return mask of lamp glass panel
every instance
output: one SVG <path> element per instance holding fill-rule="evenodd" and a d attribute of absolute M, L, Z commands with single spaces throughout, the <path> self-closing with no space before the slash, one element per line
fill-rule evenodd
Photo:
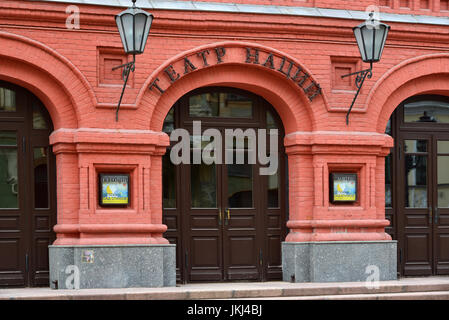
<path fill-rule="evenodd" d="M 124 47 L 125 52 L 127 52 L 127 46 L 125 37 L 124 32 L 121 16 L 116 16 L 116 22 L 117 26 L 121 39 L 122 43 Z"/>
<path fill-rule="evenodd" d="M 389 26 L 385 25 L 383 25 L 384 30 L 383 34 L 384 32 L 383 40 L 380 53 L 379 56 L 379 61 L 381 58 L 382 54 L 385 47 L 385 45 L 387 38 L 389 30 Z"/>
<path fill-rule="evenodd" d="M 363 42 L 365 47 L 366 57 L 367 58 L 362 60 L 365 62 L 368 62 L 373 61 L 373 46 L 375 29 L 371 27 L 369 29 L 367 26 L 363 26 L 361 30 L 363 38 Z"/>
<path fill-rule="evenodd" d="M 354 29 L 354 33 L 357 43 L 363 62 L 364 61 L 366 60 L 366 55 L 364 49 L 364 45 L 362 40 L 361 29 L 358 27 Z"/>
<path fill-rule="evenodd" d="M 127 53 L 131 53 L 135 51 L 134 46 L 134 30 L 133 21 L 134 23 L 133 15 L 129 14 L 125 14 L 121 16 L 124 34 L 124 35 L 126 42 L 125 52 Z"/>
<path fill-rule="evenodd" d="M 153 19 L 153 16 L 151 15 L 149 15 L 145 18 L 147 18 L 147 22 L 145 26 L 145 29 L 143 35 L 143 41 L 141 49 L 142 53 L 144 51 L 148 38 L 149 34 Z"/>
<path fill-rule="evenodd" d="M 386 35 L 384 34 L 388 31 L 385 29 L 387 29 L 385 25 L 381 24 L 380 24 L 375 31 L 375 50 L 374 61 L 378 61 L 380 60 L 383 49 L 384 44 L 386 39 Z"/>
<path fill-rule="evenodd" d="M 135 51 L 142 53 L 145 46 L 145 44 L 143 41 L 144 37 L 145 39 L 144 33 L 146 29 L 147 16 L 142 13 L 140 13 L 135 15 L 135 42 L 136 46 Z"/>

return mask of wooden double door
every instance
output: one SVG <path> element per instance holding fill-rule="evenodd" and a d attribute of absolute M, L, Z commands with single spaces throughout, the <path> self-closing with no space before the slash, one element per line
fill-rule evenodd
<path fill-rule="evenodd" d="M 174 107 L 166 120 L 172 119 L 172 127 L 183 128 L 189 131 L 191 138 L 191 164 L 172 165 L 170 161 L 170 149 L 164 157 L 163 177 L 164 203 L 164 222 L 168 227 L 165 237 L 177 245 L 177 277 L 180 282 L 260 281 L 281 279 L 281 242 L 285 237 L 285 171 L 282 142 L 283 134 L 278 118 L 266 101 L 245 91 L 228 88 L 207 88 L 197 90 L 182 98 Z M 259 145 L 257 130 L 263 128 L 275 128 L 279 130 L 276 155 L 278 165 L 275 175 L 260 175 L 261 166 L 257 160 L 255 164 L 249 160 L 252 148 L 247 138 L 239 147 L 235 139 L 231 148 L 226 143 L 226 130 L 242 129 L 242 132 L 252 128 L 256 134 L 256 146 Z M 194 164 L 193 157 L 195 139 L 203 148 L 211 141 L 209 137 L 194 136 L 193 121 L 201 121 L 201 131 L 203 135 L 209 129 L 217 130 L 222 138 L 221 145 L 222 163 L 204 164 L 204 155 L 201 162 Z M 213 108 L 214 102 L 231 110 L 221 110 L 221 115 L 213 111 L 211 116 L 206 112 L 209 108 Z M 266 141 L 268 153 L 272 151 L 267 136 Z M 238 161 L 237 154 L 241 155 L 243 161 Z"/>
<path fill-rule="evenodd" d="M 55 160 L 49 145 L 49 135 L 52 130 L 51 121 L 44 107 L 37 98 L 24 89 L 4 82 L 0 82 L 0 287 L 8 287 L 49 286 L 49 276 L 48 246 L 54 241 L 55 235 L 52 228 L 56 222 L 56 215 Z"/>
<path fill-rule="evenodd" d="M 399 197 L 399 217 L 399 236 L 402 240 L 399 248 L 403 275 L 407 276 L 420 275 L 449 275 L 449 134 L 439 133 L 416 133 L 401 133 L 399 140 L 399 145 L 401 149 L 400 159 L 402 164 L 399 169 L 399 175 L 404 183 L 403 188 L 398 189 Z"/>
<path fill-rule="evenodd" d="M 433 96 L 419 96 L 408 100 L 399 107 L 391 119 L 393 136 L 395 137 L 395 147 L 387 162 L 387 193 L 387 215 L 393 223 L 389 230 L 394 239 L 398 239 L 398 271 L 401 276 L 449 275 L 449 100 L 443 97 Z"/>

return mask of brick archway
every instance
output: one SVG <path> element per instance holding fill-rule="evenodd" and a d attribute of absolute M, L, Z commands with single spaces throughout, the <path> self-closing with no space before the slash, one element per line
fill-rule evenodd
<path fill-rule="evenodd" d="M 382 77 L 372 89 L 367 101 L 368 110 L 367 117 L 373 119 L 377 119 L 375 128 L 372 129 L 380 133 L 384 133 L 388 121 L 392 113 L 401 102 L 412 96 L 422 94 L 432 94 L 449 95 L 449 54 L 433 54 L 416 57 L 405 61 L 393 68 Z"/>
<path fill-rule="evenodd" d="M 50 114 L 55 130 L 62 128 L 76 128 L 82 126 L 80 114 L 90 112 L 94 109 L 95 101 L 93 90 L 80 71 L 68 60 L 52 49 L 37 41 L 21 36 L 6 32 L 0 30 L 0 39 L 2 43 L 0 47 L 0 79 L 19 85 L 27 89 L 37 96 L 44 104 Z"/>
<path fill-rule="evenodd" d="M 23 87 L 35 95 L 43 104 L 48 111 L 55 130 L 50 135 L 50 142 L 53 152 L 56 156 L 57 180 L 57 223 L 76 220 L 79 213 L 79 201 L 72 201 L 79 198 L 79 188 L 73 187 L 78 185 L 79 181 L 78 172 L 78 156 L 75 149 L 71 144 L 74 138 L 63 135 L 83 126 L 81 114 L 92 113 L 95 107 L 95 98 L 92 88 L 80 71 L 67 59 L 51 48 L 39 42 L 16 34 L 0 31 L 0 75 L 0 79 Z M 59 232 L 55 226 L 55 232 Z"/>
<path fill-rule="evenodd" d="M 139 111 L 147 117 L 150 113 L 150 130 L 160 131 L 166 115 L 175 102 L 186 93 L 197 88 L 207 86 L 228 86 L 243 89 L 259 95 L 266 99 L 276 110 L 281 118 L 287 133 L 299 131 L 313 131 L 316 126 L 314 115 L 327 111 L 327 101 L 323 93 L 319 94 L 311 102 L 304 90 L 292 81 L 293 72 L 289 77 L 279 71 L 278 65 L 274 68 L 269 68 L 263 65 L 266 57 L 260 57 L 259 63 L 245 63 L 245 57 L 244 53 L 245 47 L 271 53 L 275 56 L 285 58 L 284 73 L 288 69 L 287 64 L 291 62 L 302 69 L 308 76 L 309 83 L 316 82 L 307 68 L 288 55 L 271 48 L 252 43 L 238 42 L 221 42 L 199 47 L 177 55 L 162 65 L 149 77 L 144 86 L 145 90 L 138 99 Z M 226 47 L 230 54 L 222 62 L 196 70 L 183 76 L 169 85 L 163 94 L 155 90 L 148 90 L 155 79 L 176 62 L 188 56 L 192 56 L 207 50 L 211 52 L 218 47 Z M 238 52 L 229 49 L 241 49 Z"/>
<path fill-rule="evenodd" d="M 279 73 L 279 69 L 291 62 L 310 76 L 309 83 L 316 82 L 308 69 L 293 58 L 277 50 L 252 43 L 236 42 L 222 42 L 200 47 L 180 54 L 167 61 L 156 70 L 149 78 L 144 86 L 146 90 L 138 99 L 140 118 L 150 118 L 150 130 L 157 132 L 161 131 L 165 117 L 175 102 L 187 93 L 200 87 L 215 86 L 232 87 L 242 89 L 261 96 L 272 105 L 281 118 L 286 134 L 313 132 L 318 126 L 315 116 L 326 113 L 328 108 L 327 100 L 323 93 L 311 99 L 307 96 L 307 91 L 292 80 L 294 71 L 290 74 L 287 68 Z M 290 219 L 294 218 L 302 210 L 309 211 L 313 197 L 313 191 L 306 186 L 313 184 L 313 176 L 304 171 L 298 172 L 299 168 L 309 168 L 313 166 L 311 158 L 290 154 L 289 159 L 289 192 L 291 196 L 289 198 L 291 214 Z M 151 210 L 155 223 L 161 223 L 162 213 L 162 167 L 161 154 L 152 156 L 151 178 L 155 187 L 151 194 Z M 197 58 L 199 53 L 209 50 L 212 54 L 217 46 L 232 49 L 227 51 L 227 59 L 215 64 L 208 61 L 210 65 L 200 68 L 201 59 L 191 60 L 197 69 L 193 71 L 191 66 L 182 63 L 184 58 L 192 56 Z M 267 54 L 259 56 L 259 63 L 255 63 L 254 57 L 247 63 L 247 48 L 254 49 L 275 54 L 279 57 L 275 68 L 269 68 L 263 63 L 268 61 Z M 159 83 L 164 92 L 155 88 L 149 90 L 156 79 L 166 79 L 165 84 Z M 173 77 L 172 81 L 167 81 L 169 72 Z M 299 178 L 304 184 L 298 184 Z M 181 65 L 175 65 L 179 60 Z M 182 75 L 182 71 L 189 71 Z M 285 65 L 282 62 L 285 56 Z"/>

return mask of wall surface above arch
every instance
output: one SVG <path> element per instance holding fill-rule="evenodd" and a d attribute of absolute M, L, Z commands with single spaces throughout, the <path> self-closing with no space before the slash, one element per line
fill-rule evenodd
<path fill-rule="evenodd" d="M 76 6 L 69 7 L 70 1 L 29 1 L 9 0 L 0 2 L 0 79 L 25 87 L 39 98 L 48 110 L 56 129 L 49 138 L 56 156 L 58 209 L 55 246 L 87 246 L 166 245 L 168 241 L 164 236 L 168 226 L 163 223 L 162 182 L 162 158 L 169 143 L 168 135 L 161 132 L 164 120 L 171 107 L 189 91 L 208 86 L 222 86 L 239 88 L 263 97 L 278 113 L 285 129 L 285 151 L 288 157 L 288 221 L 283 221 L 290 231 L 283 241 L 292 243 L 313 242 L 362 242 L 391 240 L 384 227 L 390 223 L 385 218 L 385 158 L 394 142 L 384 133 L 387 121 L 397 105 L 410 96 L 426 93 L 449 95 L 449 25 L 437 5 L 425 10 L 436 17 L 420 17 L 423 3 L 436 4 L 442 1 L 376 1 L 382 12 L 386 12 L 391 28 L 381 61 L 374 65 L 373 76 L 365 81 L 346 125 L 346 114 L 357 90 L 354 78 L 341 76 L 365 69 L 351 29 L 364 18 L 365 0 L 348 9 L 350 1 L 286 1 L 286 6 L 272 6 L 266 0 L 242 1 L 242 6 L 220 3 L 185 1 L 186 7 L 172 10 L 168 1 L 157 8 L 157 1 L 150 1 L 154 19 L 145 52 L 136 57 L 135 71 L 130 75 L 116 122 L 116 109 L 123 87 L 123 70 L 115 68 L 131 61 L 132 57 L 124 54 L 113 16 L 123 10 L 123 6 L 98 5 L 98 1 L 75 1 Z M 99 177 L 100 173 L 122 173 L 130 176 L 131 202 L 121 208 L 102 207 L 99 203 Z M 335 173 L 350 173 L 358 178 L 357 201 L 342 204 L 331 202 L 331 176 Z M 243 12 L 236 12 L 236 8 L 248 8 Z M 322 6 L 340 10 L 325 10 Z M 412 17 L 403 12 L 418 14 Z M 412 6 L 406 10 L 401 5 Z"/>

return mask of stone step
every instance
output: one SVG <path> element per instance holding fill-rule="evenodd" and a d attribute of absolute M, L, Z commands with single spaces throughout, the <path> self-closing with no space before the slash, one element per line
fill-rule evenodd
<path fill-rule="evenodd" d="M 449 291 L 436 291 L 432 292 L 415 292 L 399 293 L 377 294 L 364 294 L 342 295 L 334 295 L 312 296 L 283 297 L 269 298 L 258 298 L 255 300 L 449 300 Z M 254 300 L 254 298 L 248 298 L 248 300 Z M 247 300 L 245 299 L 238 299 L 241 300 Z"/>
<path fill-rule="evenodd" d="M 429 278 L 408 278 L 395 281 L 381 281 L 378 288 L 369 289 L 364 282 L 338 283 L 298 283 L 276 282 L 252 283 L 189 284 L 176 287 L 154 288 L 104 289 L 62 290 L 53 290 L 48 288 L 0 289 L 0 300 L 21 299 L 56 299 L 67 300 L 90 299 L 138 300 L 162 300 L 213 299 L 343 299 L 384 299 L 407 297 L 413 298 L 422 296 L 424 297 L 444 299 L 449 291 L 449 277 L 433 277 Z"/>

